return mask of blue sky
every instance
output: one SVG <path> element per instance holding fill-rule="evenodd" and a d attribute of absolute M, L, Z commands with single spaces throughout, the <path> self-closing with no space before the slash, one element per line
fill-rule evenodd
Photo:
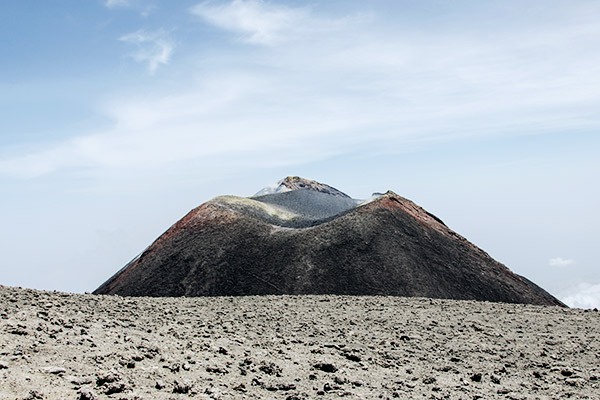
<path fill-rule="evenodd" d="M 600 4 L 595 1 L 336 1 L 328 2 L 243 0 L 225 1 L 91 0 L 54 3 L 25 1 L 0 3 L 0 193 L 0 247 L 2 284 L 80 292 L 90 291 L 126 263 L 190 209 L 219 194 L 249 195 L 288 175 L 299 175 L 328 183 L 357 198 L 368 198 L 372 192 L 390 189 L 419 203 L 514 271 L 524 275 L 575 307 L 600 307 L 600 271 L 594 249 L 600 240 L 597 178 L 600 174 Z"/>

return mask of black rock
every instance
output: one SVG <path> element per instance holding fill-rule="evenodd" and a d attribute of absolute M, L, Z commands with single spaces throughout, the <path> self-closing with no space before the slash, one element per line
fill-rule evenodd
<path fill-rule="evenodd" d="M 44 399 L 44 395 L 40 392 L 36 390 L 30 390 L 27 395 L 23 398 L 23 400 L 27 400 Z"/>
<path fill-rule="evenodd" d="M 258 369 L 268 375 L 272 375 L 281 376 L 282 370 L 280 367 L 275 364 L 271 362 L 262 362 Z"/>
<path fill-rule="evenodd" d="M 469 378 L 474 382 L 481 382 L 482 378 L 482 374 L 480 373 L 475 373 Z"/>
<path fill-rule="evenodd" d="M 188 393 L 190 392 L 192 388 L 192 384 L 191 383 L 184 380 L 178 380 L 174 381 L 173 393 L 184 394 Z"/>
<path fill-rule="evenodd" d="M 296 388 L 295 384 L 287 384 L 280 383 L 271 385 L 265 387 L 266 390 L 273 391 L 284 391 L 295 390 Z"/>
<path fill-rule="evenodd" d="M 355 354 L 349 353 L 345 353 L 343 354 L 345 358 L 351 361 L 358 362 L 362 361 L 361 360 L 360 356 L 359 356 Z"/>
<path fill-rule="evenodd" d="M 330 363 L 318 363 L 312 366 L 314 367 L 312 368 L 316 369 L 329 373 L 333 373 L 337 371 L 337 367 Z"/>
<path fill-rule="evenodd" d="M 226 368 L 218 366 L 207 366 L 206 369 L 207 372 L 219 374 L 228 374 L 229 372 Z"/>
<path fill-rule="evenodd" d="M 117 393 L 121 393 L 129 389 L 128 388 L 123 382 L 113 382 L 106 385 L 105 392 L 108 396 L 109 395 Z"/>

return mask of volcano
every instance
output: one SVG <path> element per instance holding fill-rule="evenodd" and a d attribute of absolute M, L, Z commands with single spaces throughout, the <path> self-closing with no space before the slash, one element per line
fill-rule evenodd
<path fill-rule="evenodd" d="M 365 201 L 356 200 L 331 186 L 299 177 L 287 177 L 276 184 L 265 188 L 252 197 L 219 196 L 195 208 L 170 228 L 144 251 L 93 292 L 97 294 L 116 294 L 126 296 L 225 296 L 289 294 L 383 295 L 456 299 L 563 306 L 561 302 L 527 279 L 514 273 L 473 244 L 447 227 L 440 219 L 409 200 L 389 191 L 383 194 L 377 193 Z"/>

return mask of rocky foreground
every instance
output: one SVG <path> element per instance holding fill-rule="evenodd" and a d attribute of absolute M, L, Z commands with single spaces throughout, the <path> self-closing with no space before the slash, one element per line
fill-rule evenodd
<path fill-rule="evenodd" d="M 351 399 L 425 398 L 430 399 L 598 399 L 600 390 L 600 312 L 553 307 L 396 297 L 294 296 L 184 298 L 131 298 L 46 292 L 0 286 L 0 399 L 154 399 L 320 399 L 344 397 Z"/>

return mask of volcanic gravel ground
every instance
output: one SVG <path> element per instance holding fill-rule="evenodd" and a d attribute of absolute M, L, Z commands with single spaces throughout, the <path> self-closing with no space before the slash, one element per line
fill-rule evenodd
<path fill-rule="evenodd" d="M 444 399 L 600 399 L 600 316 L 598 312 L 549 307 L 391 297 L 293 296 L 186 298 L 130 298 L 45 292 L 0 286 L 0 399 L 179 399 L 191 397 L 201 399 L 322 399 L 344 397 L 351 399 L 404 398 Z"/>

